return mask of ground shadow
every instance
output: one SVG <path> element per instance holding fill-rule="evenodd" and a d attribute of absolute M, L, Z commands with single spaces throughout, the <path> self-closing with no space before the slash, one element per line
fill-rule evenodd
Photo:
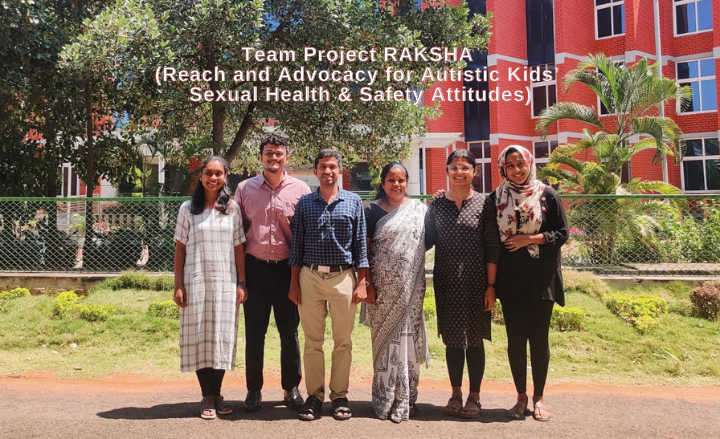
<path fill-rule="evenodd" d="M 200 411 L 200 404 L 193 402 L 163 404 L 147 407 L 124 407 L 97 413 L 99 417 L 107 419 L 146 420 L 185 418 L 199 417 Z M 239 421 L 251 419 L 257 421 L 272 421 L 294 419 L 298 419 L 297 411 L 287 409 L 282 401 L 263 401 L 261 410 L 250 414 L 244 410 L 242 401 L 228 401 L 234 409 L 233 413 L 229 415 L 218 416 L 219 420 L 234 421 Z M 421 403 L 417 405 L 419 413 L 410 420 L 420 422 L 434 422 L 441 421 L 460 422 L 503 423 L 512 421 L 507 417 L 506 409 L 483 409 L 479 419 L 466 419 L 444 415 L 444 407 Z M 355 418 L 363 418 L 376 419 L 372 404 L 368 401 L 349 402 Z M 331 402 L 324 402 L 322 409 L 322 417 L 332 417 L 332 406 Z"/>

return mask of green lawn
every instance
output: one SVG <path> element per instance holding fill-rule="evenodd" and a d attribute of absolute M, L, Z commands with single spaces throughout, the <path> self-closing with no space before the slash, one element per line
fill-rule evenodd
<path fill-rule="evenodd" d="M 78 319 L 63 320 L 52 317 L 53 297 L 44 296 L 19 298 L 7 302 L 0 311 L 0 374 L 34 371 L 53 371 L 61 378 L 97 377 L 123 373 L 132 373 L 164 378 L 179 377 L 178 321 L 174 319 L 149 317 L 145 313 L 150 302 L 170 299 L 171 291 L 95 288 L 83 303 L 113 305 L 120 311 L 103 322 L 89 322 Z M 581 292 L 568 292 L 566 305 L 580 308 L 586 313 L 586 330 L 582 332 L 559 332 L 550 330 L 551 356 L 549 383 L 571 382 L 578 383 L 597 382 L 617 384 L 656 385 L 720 385 L 720 323 L 685 316 L 690 305 L 688 296 L 691 286 L 680 281 L 628 287 L 611 287 L 612 292 L 659 295 L 669 301 L 671 311 L 661 317 L 659 328 L 643 335 L 608 311 L 601 299 Z M 511 382 L 505 351 L 506 339 L 504 326 L 493 324 L 493 341 L 486 343 L 486 377 L 492 381 Z M 357 324 L 354 333 L 353 379 L 369 378 L 373 375 L 369 327 Z M 431 361 L 428 369 L 423 368 L 421 375 L 426 378 L 446 379 L 443 345 L 437 336 L 434 316 L 427 324 Z M 272 318 L 266 342 L 266 371 L 273 374 L 279 374 L 279 340 Z M 244 362 L 244 329 L 241 320 L 239 334 L 238 367 L 242 371 Z M 328 324 L 325 360 L 329 363 L 332 340 Z"/>

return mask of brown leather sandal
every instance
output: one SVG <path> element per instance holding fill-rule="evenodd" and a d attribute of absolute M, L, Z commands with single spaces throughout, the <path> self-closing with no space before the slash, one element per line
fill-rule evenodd
<path fill-rule="evenodd" d="M 449 416 L 459 416 L 462 409 L 462 403 L 463 401 L 461 396 L 456 395 L 451 397 L 448 402 L 444 410 L 445 414 Z"/>

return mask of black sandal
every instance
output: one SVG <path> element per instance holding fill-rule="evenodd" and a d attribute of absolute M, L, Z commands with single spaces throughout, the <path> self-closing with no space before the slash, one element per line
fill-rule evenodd
<path fill-rule="evenodd" d="M 352 412 L 348 404 L 348 400 L 345 398 L 338 398 L 333 401 L 333 415 L 334 419 L 339 420 L 346 420 L 352 418 Z"/>
<path fill-rule="evenodd" d="M 315 396 L 311 394 L 304 403 L 299 410 L 298 415 L 299 419 L 309 421 L 314 420 L 320 418 L 322 409 L 322 402 Z"/>

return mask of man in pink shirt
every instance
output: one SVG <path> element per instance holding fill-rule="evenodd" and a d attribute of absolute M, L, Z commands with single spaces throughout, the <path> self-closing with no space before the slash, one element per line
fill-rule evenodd
<path fill-rule="evenodd" d="M 281 384 L 285 392 L 285 403 L 288 408 L 297 410 L 304 402 L 298 388 L 301 378 L 301 367 L 298 334 L 299 317 L 297 307 L 288 297 L 291 269 L 288 264 L 292 241 L 291 224 L 297 200 L 311 191 L 307 184 L 287 174 L 284 168 L 290 157 L 289 139 L 281 133 L 271 133 L 264 136 L 260 144 L 260 157 L 263 167 L 262 174 L 240 182 L 235 193 L 235 200 L 241 207 L 246 239 L 245 246 L 248 300 L 243 304 L 244 309 L 246 340 L 246 383 L 248 391 L 244 404 L 246 411 L 253 412 L 259 410 L 262 398 L 264 345 L 271 309 L 274 310 L 275 321 L 281 339 Z"/>

